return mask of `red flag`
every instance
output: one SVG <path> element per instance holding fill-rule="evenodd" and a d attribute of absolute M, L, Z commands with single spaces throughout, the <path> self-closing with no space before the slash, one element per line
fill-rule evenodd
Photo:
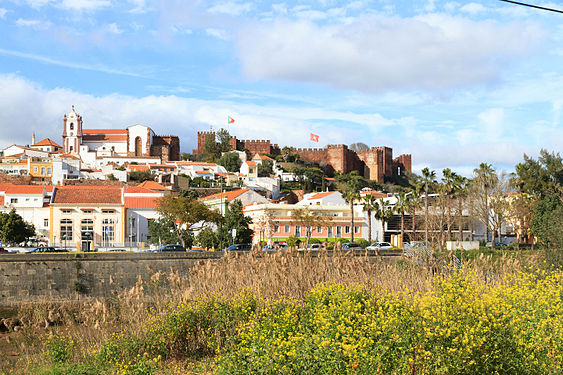
<path fill-rule="evenodd" d="M 310 135 L 310 140 L 314 142 L 319 142 L 319 135 L 316 135 L 312 133 Z"/>
<path fill-rule="evenodd" d="M 229 116 L 228 117 L 228 124 L 231 124 L 235 122 L 235 120 Z"/>

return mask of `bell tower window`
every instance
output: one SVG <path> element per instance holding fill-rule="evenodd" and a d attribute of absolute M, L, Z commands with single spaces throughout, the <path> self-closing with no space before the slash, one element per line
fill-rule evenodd
<path fill-rule="evenodd" d="M 71 121 L 70 126 L 70 130 L 74 130 L 74 125 Z"/>

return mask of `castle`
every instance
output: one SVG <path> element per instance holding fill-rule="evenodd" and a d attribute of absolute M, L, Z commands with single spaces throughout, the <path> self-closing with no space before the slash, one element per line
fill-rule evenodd
<path fill-rule="evenodd" d="M 403 154 L 393 159 L 392 147 L 373 147 L 367 150 L 359 151 L 350 150 L 347 145 L 339 145 L 328 145 L 324 148 L 293 148 L 293 152 L 299 154 L 302 160 L 321 163 L 325 163 L 335 171 L 346 173 L 356 171 L 366 178 L 382 183 L 386 178 L 412 171 L 412 158 L 410 154 Z M 272 144 L 270 140 L 239 140 L 233 136 L 230 140 L 231 149 L 240 151 L 247 150 L 252 154 L 264 154 L 277 155 L 281 154 L 281 148 L 276 144 Z M 197 149 L 193 149 L 193 154 L 203 154 L 205 141 L 210 135 L 215 140 L 215 132 L 204 131 L 197 134 Z"/>
<path fill-rule="evenodd" d="M 180 160 L 180 144 L 178 136 L 157 136 L 151 128 L 143 125 L 135 125 L 122 129 L 83 129 L 83 117 L 76 113 L 73 105 L 72 110 L 68 115 L 64 114 L 63 147 L 64 153 L 77 154 L 87 163 L 93 164 L 95 159 L 119 157 L 124 157 L 140 159 L 145 158 L 159 158 L 163 162 Z"/>

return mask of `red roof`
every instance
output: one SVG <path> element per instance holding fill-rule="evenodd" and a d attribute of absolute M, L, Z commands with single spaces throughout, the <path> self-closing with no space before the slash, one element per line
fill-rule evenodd
<path fill-rule="evenodd" d="M 61 146 L 56 143 L 48 138 L 46 138 L 33 145 L 34 146 L 51 146 L 61 148 Z"/>
<path fill-rule="evenodd" d="M 254 161 L 246 161 L 246 164 L 250 166 L 256 166 L 256 162 Z"/>
<path fill-rule="evenodd" d="M 4 204 L 4 196 L 0 196 L 0 206 L 3 206 Z"/>
<path fill-rule="evenodd" d="M 309 199 L 320 199 L 332 194 L 336 192 L 332 191 L 329 191 L 331 192 L 326 192 L 318 193 L 310 197 Z"/>
<path fill-rule="evenodd" d="M 195 173 L 200 174 L 212 174 L 212 172 L 211 171 L 207 171 L 204 170 L 200 171 L 195 171 Z"/>
<path fill-rule="evenodd" d="M 140 187 L 152 190 L 162 191 L 163 190 L 168 191 L 171 190 L 165 187 L 165 186 L 158 183 L 154 181 L 148 180 L 137 186 Z"/>
<path fill-rule="evenodd" d="M 83 135 L 82 137 L 84 141 L 102 141 L 106 140 L 111 141 L 127 141 L 127 129 L 85 129 L 82 131 Z"/>
<path fill-rule="evenodd" d="M 206 197 L 200 198 L 197 200 L 202 201 L 212 199 L 219 199 L 222 197 L 221 196 L 228 201 L 231 201 L 235 199 L 250 189 L 236 189 L 238 190 L 229 191 L 221 193 L 217 193 Z"/>
<path fill-rule="evenodd" d="M 144 187 L 138 186 L 126 186 L 125 189 L 125 194 L 154 194 L 157 193 L 153 190 L 148 189 Z"/>
<path fill-rule="evenodd" d="M 68 203 L 117 204 L 121 204 L 122 201 L 121 196 L 122 191 L 120 187 L 112 186 L 64 186 L 60 187 L 57 187 L 55 192 L 53 203 Z"/>
<path fill-rule="evenodd" d="M 359 194 L 363 197 L 369 194 L 373 196 L 378 199 L 381 198 L 387 198 L 387 194 L 385 193 L 374 191 L 365 191 L 367 192 L 363 192 Z"/>
<path fill-rule="evenodd" d="M 0 183 L 0 191 L 6 191 L 9 187 L 13 185 L 12 183 Z"/>
<path fill-rule="evenodd" d="M 141 208 L 156 209 L 158 206 L 158 201 L 161 197 L 125 197 L 125 204 L 126 208 Z"/>
<path fill-rule="evenodd" d="M 16 194 L 37 195 L 42 195 L 45 189 L 45 186 L 39 185 L 12 185 L 6 190 L 6 194 Z"/>

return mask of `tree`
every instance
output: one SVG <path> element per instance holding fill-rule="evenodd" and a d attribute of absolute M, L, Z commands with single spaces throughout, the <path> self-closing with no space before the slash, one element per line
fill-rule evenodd
<path fill-rule="evenodd" d="M 174 228 L 174 223 L 170 220 L 166 218 L 160 218 L 158 219 L 149 221 L 148 228 L 149 236 L 150 234 L 149 242 L 153 244 L 170 244 L 181 243 L 177 233 Z"/>
<path fill-rule="evenodd" d="M 453 196 L 457 199 L 458 207 L 458 211 L 457 213 L 458 217 L 458 221 L 459 241 L 463 241 L 463 202 L 467 194 L 467 182 L 468 182 L 467 178 L 457 174 L 455 174 L 453 184 Z"/>
<path fill-rule="evenodd" d="M 430 187 L 435 181 L 436 175 L 435 171 L 431 171 L 426 166 L 422 171 L 422 181 L 424 185 L 425 193 L 425 243 L 428 247 L 428 227 L 429 219 L 428 215 L 429 201 L 429 193 Z"/>
<path fill-rule="evenodd" d="M 563 177 L 563 160 L 558 152 L 549 153 L 543 148 L 537 161 L 524 154 L 524 162 L 516 165 L 516 172 L 518 176 L 517 184 L 521 192 L 536 196 L 540 199 L 553 194 L 558 195 L 562 195 Z"/>
<path fill-rule="evenodd" d="M 21 216 L 13 209 L 8 213 L 0 213 L 0 242 L 12 244 L 18 244 L 23 242 L 36 235 L 35 228 L 32 224 L 25 222 Z"/>
<path fill-rule="evenodd" d="M 242 202 L 237 199 L 232 202 L 225 212 L 224 223 L 222 228 L 227 234 L 222 238 L 231 239 L 236 243 L 252 243 L 253 230 L 248 226 L 252 223 L 252 219 L 244 215 L 242 211 L 243 207 Z M 236 230 L 236 234 L 233 238 L 232 233 L 233 229 Z"/>
<path fill-rule="evenodd" d="M 485 163 L 481 163 L 479 168 L 474 169 L 474 177 L 473 181 L 474 191 L 476 195 L 478 208 L 478 214 L 486 229 L 486 241 L 488 241 L 490 225 L 489 214 L 489 196 L 491 192 L 492 186 L 498 182 L 498 178 L 494 170 L 490 164 Z M 495 249 L 495 244 L 492 240 L 492 248 Z"/>
<path fill-rule="evenodd" d="M 408 194 L 404 192 L 399 192 L 398 196 L 397 197 L 397 201 L 394 206 L 395 212 L 399 213 L 401 217 L 401 241 L 404 241 L 404 220 L 405 212 L 407 212 L 410 206 L 410 200 L 412 199 L 411 194 Z"/>
<path fill-rule="evenodd" d="M 372 241 L 372 223 L 371 214 L 377 207 L 377 201 L 375 197 L 371 194 L 366 194 L 363 198 L 363 211 L 368 213 L 368 240 L 371 245 Z"/>
<path fill-rule="evenodd" d="M 345 190 L 341 193 L 343 193 L 343 197 L 346 202 L 350 204 L 351 220 L 351 242 L 354 242 L 354 202 L 360 198 L 360 196 L 357 181 L 352 179 L 347 182 Z"/>
<path fill-rule="evenodd" d="M 408 208 L 411 218 L 411 235 L 410 239 L 411 241 L 415 240 L 416 234 L 416 211 L 422 207 L 421 193 L 423 186 L 421 183 L 416 183 L 413 190 L 409 193 Z"/>
<path fill-rule="evenodd" d="M 273 174 L 273 163 L 271 160 L 265 159 L 259 164 L 257 168 L 259 177 L 267 177 Z"/>
<path fill-rule="evenodd" d="M 354 143 L 349 146 L 349 149 L 353 151 L 364 151 L 369 150 L 369 146 L 364 143 L 360 142 L 356 142 L 358 143 Z"/>
<path fill-rule="evenodd" d="M 134 181 L 140 182 L 149 181 L 153 181 L 155 177 L 155 176 L 152 172 L 148 171 L 133 171 L 129 173 L 129 180 Z"/>
<path fill-rule="evenodd" d="M 204 144 L 203 151 L 204 157 L 206 162 L 215 162 L 218 158 L 220 154 L 220 149 L 217 144 L 216 140 L 213 134 L 208 134 L 206 137 Z"/>
<path fill-rule="evenodd" d="M 376 203 L 376 207 L 374 213 L 375 218 L 382 222 L 382 237 L 381 241 L 384 241 L 385 235 L 385 223 L 389 221 L 392 218 L 394 209 L 390 203 L 386 201 L 382 198 L 379 198 Z"/>
<path fill-rule="evenodd" d="M 227 152 L 222 155 L 219 159 L 217 163 L 222 166 L 225 167 L 226 170 L 230 172 L 237 172 L 239 171 L 242 164 L 242 162 L 240 159 L 239 155 L 235 152 Z"/>
<path fill-rule="evenodd" d="M 231 136 L 227 130 L 223 128 L 221 128 L 217 133 L 217 139 L 219 154 L 231 151 L 232 149 L 230 142 Z"/>
<path fill-rule="evenodd" d="M 202 247 L 208 249 L 212 248 L 217 249 L 219 246 L 219 242 L 218 233 L 213 230 L 213 229 L 209 227 L 204 227 L 198 234 L 196 238 L 197 243 Z"/>
<path fill-rule="evenodd" d="M 554 194 L 549 194 L 538 201 L 535 205 L 530 227 L 531 231 L 538 239 L 538 241 L 549 247 L 563 249 L 563 204 L 560 198 Z"/>
<path fill-rule="evenodd" d="M 452 207 L 451 200 L 456 188 L 455 183 L 457 174 L 454 172 L 452 172 L 450 168 L 445 168 L 442 173 L 443 175 L 442 181 L 443 187 L 442 191 L 445 197 L 445 202 L 447 213 L 447 218 L 446 222 L 447 228 L 447 240 L 451 242 L 452 236 Z"/>
<path fill-rule="evenodd" d="M 293 211 L 292 216 L 297 224 L 305 228 L 306 234 L 306 241 L 305 248 L 307 248 L 309 243 L 313 228 L 318 227 L 323 227 L 328 226 L 331 221 L 330 217 L 322 213 L 313 211 L 305 207 Z"/>
<path fill-rule="evenodd" d="M 189 197 L 179 197 L 165 196 L 160 198 L 159 197 L 157 210 L 161 216 L 174 223 L 174 230 L 183 246 L 185 247 L 186 243 L 185 239 L 186 235 L 193 234 L 193 225 L 200 222 L 207 223 L 213 222 L 216 223 L 222 220 L 221 215 L 215 211 L 211 211 L 206 205 Z"/>

